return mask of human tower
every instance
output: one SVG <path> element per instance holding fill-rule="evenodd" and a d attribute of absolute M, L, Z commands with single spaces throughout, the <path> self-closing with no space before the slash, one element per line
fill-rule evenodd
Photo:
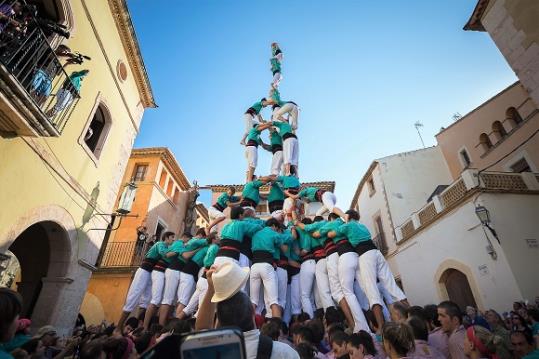
<path fill-rule="evenodd" d="M 165 232 L 161 240 L 149 249 L 130 286 L 119 324 L 122 328 L 124 322 L 137 307 L 145 309 L 144 328 L 148 329 L 155 315 L 159 315 L 159 324 L 164 325 L 173 314 L 180 319 L 195 316 L 208 287 L 206 276 L 207 269 L 233 265 L 251 269 L 249 279 L 241 288 L 249 294 L 258 314 L 281 318 L 286 322 L 303 312 L 313 317 L 315 311 L 337 306 L 342 309 L 349 327 L 355 332 L 362 330 L 371 331 L 363 312 L 372 309 L 378 330 L 388 317 L 387 305 L 397 301 L 406 301 L 404 294 L 397 285 L 386 261 L 374 244 L 367 228 L 359 222 L 359 213 L 354 210 L 343 211 L 336 206 L 337 199 L 333 193 L 313 187 L 302 186 L 299 179 L 298 105 L 292 101 L 281 101 L 279 90 L 283 53 L 277 43 L 272 43 L 271 70 L 273 75 L 268 96 L 253 104 L 244 114 L 245 130 L 241 143 L 244 147 L 247 161 L 246 182 L 240 195 L 236 195 L 234 186 L 228 188 L 209 209 L 210 223 L 208 228 L 199 230 L 194 237 L 185 232 L 178 240 L 174 232 Z M 270 174 L 256 178 L 259 146 L 273 153 Z M 256 209 L 261 199 L 260 188 L 266 184 L 270 188 L 267 199 L 271 217 L 265 220 L 256 217 Z M 320 208 L 313 219 L 305 216 L 304 203 L 321 202 Z M 265 120 L 260 112 L 267 106 L 272 106 L 271 119 Z M 230 220 L 218 234 L 218 224 L 225 220 L 227 207 Z M 260 136 L 266 129 L 269 133 L 269 144 L 264 143 Z"/>

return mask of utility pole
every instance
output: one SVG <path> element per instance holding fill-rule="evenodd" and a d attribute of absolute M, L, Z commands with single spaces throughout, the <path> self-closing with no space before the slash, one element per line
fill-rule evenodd
<path fill-rule="evenodd" d="M 423 146 L 424 149 L 425 147 L 425 145 L 419 129 L 419 128 L 424 126 L 423 125 L 420 121 L 417 121 L 414 125 L 414 126 L 416 129 L 418 133 L 420 139 Z"/>

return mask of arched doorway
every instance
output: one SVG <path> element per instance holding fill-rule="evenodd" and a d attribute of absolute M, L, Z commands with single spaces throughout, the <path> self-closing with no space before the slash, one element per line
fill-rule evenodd
<path fill-rule="evenodd" d="M 440 283 L 445 286 L 449 300 L 454 302 L 464 311 L 467 306 L 472 306 L 478 308 L 470 286 L 468 279 L 464 273 L 453 268 L 449 268 L 443 272 L 440 278 Z"/>
<path fill-rule="evenodd" d="M 70 263 L 71 251 L 69 239 L 66 230 L 54 221 L 43 221 L 31 225 L 18 236 L 9 248 L 20 264 L 20 279 L 16 284 L 16 290 L 23 296 L 23 309 L 22 316 L 37 321 L 34 325 L 45 325 L 49 319 L 58 298 L 54 297 L 40 298 L 44 277 L 62 277 L 66 275 Z M 50 309 L 50 313 L 33 313 L 38 301 L 46 300 L 46 307 Z"/>

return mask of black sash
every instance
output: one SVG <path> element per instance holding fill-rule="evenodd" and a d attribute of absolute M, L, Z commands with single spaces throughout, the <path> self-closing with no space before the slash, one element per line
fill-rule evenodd
<path fill-rule="evenodd" d="M 274 260 L 273 256 L 270 252 L 262 250 L 256 250 L 252 252 L 253 256 L 252 260 L 253 264 L 258 263 L 267 263 L 271 265 L 273 265 Z"/>
<path fill-rule="evenodd" d="M 355 250 L 358 254 L 360 256 L 368 251 L 372 250 L 373 249 L 377 249 L 377 247 L 375 245 L 372 241 L 373 240 L 367 240 L 369 241 L 364 241 L 355 246 Z"/>

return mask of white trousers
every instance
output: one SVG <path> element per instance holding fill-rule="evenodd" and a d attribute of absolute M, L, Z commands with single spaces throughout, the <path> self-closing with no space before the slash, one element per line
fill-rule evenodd
<path fill-rule="evenodd" d="M 193 293 L 195 290 L 195 282 L 193 276 L 184 272 L 180 272 L 180 278 L 177 295 L 178 303 L 187 306 Z"/>
<path fill-rule="evenodd" d="M 247 136 L 249 132 L 254 126 L 254 125 L 258 123 L 258 121 L 255 121 L 255 117 L 250 114 L 246 113 L 244 115 L 245 132 L 245 136 Z"/>
<path fill-rule="evenodd" d="M 208 208 L 208 214 L 210 221 L 212 221 L 218 218 L 222 218 L 226 217 L 224 213 L 221 211 L 212 206 L 211 206 L 209 207 Z"/>
<path fill-rule="evenodd" d="M 279 85 L 282 80 L 282 76 L 280 72 L 276 72 L 273 77 L 271 87 L 277 89 Z"/>
<path fill-rule="evenodd" d="M 174 270 L 167 268 L 165 271 L 165 284 L 163 298 L 160 304 L 173 305 L 176 301 L 178 285 L 180 280 L 180 270 Z"/>
<path fill-rule="evenodd" d="M 326 262 L 326 258 L 316 261 L 315 277 L 316 275 L 316 284 L 321 304 L 324 310 L 330 307 L 335 305 L 332 299 L 331 294 L 329 281 Z"/>
<path fill-rule="evenodd" d="M 258 159 L 258 147 L 254 146 L 246 146 L 245 149 L 245 156 L 247 160 L 248 167 L 255 168 L 257 167 Z"/>
<path fill-rule="evenodd" d="M 153 270 L 151 274 L 152 288 L 152 295 L 151 299 L 150 304 L 156 305 L 160 304 L 162 300 L 165 282 L 165 273 L 160 271 Z"/>
<path fill-rule="evenodd" d="M 186 316 L 190 316 L 195 314 L 200 306 L 200 303 L 204 297 L 207 290 L 208 286 L 206 278 L 200 277 L 197 282 L 195 290 L 189 301 L 188 305 L 182 310 Z"/>
<path fill-rule="evenodd" d="M 289 137 L 283 141 L 283 158 L 284 164 L 290 164 L 298 167 L 299 157 L 299 143 L 296 137 Z"/>
<path fill-rule="evenodd" d="M 301 297 L 301 304 L 303 312 L 307 313 L 312 319 L 314 315 L 314 311 L 311 298 L 314 286 L 316 265 L 314 259 L 310 259 L 305 261 L 301 263 L 300 274 L 300 284 L 299 282 Z"/>
<path fill-rule="evenodd" d="M 377 286 L 377 278 L 381 284 L 392 298 L 396 301 L 400 301 L 406 299 L 406 297 L 402 291 L 397 285 L 387 262 L 379 250 L 373 249 L 362 254 L 359 258 L 360 274 L 361 276 L 362 286 L 369 301 L 370 308 L 377 304 L 383 306 L 384 304 L 381 294 Z"/>
<path fill-rule="evenodd" d="M 281 173 L 283 165 L 283 151 L 278 151 L 273 154 L 272 158 L 271 169 L 271 175 L 278 175 Z"/>
<path fill-rule="evenodd" d="M 289 118 L 288 120 L 292 128 L 295 130 L 298 128 L 298 116 L 299 112 L 297 106 L 291 103 L 286 103 L 276 111 L 274 112 L 273 117 L 274 120 L 279 120 L 279 116 L 283 117 L 284 115 L 288 113 L 289 114 Z"/>
<path fill-rule="evenodd" d="M 283 315 L 283 320 L 285 323 L 289 323 L 293 315 L 297 315 L 301 313 L 301 308 L 300 287 L 299 283 L 300 281 L 300 277 L 299 273 L 291 277 L 291 283 L 287 287 L 287 293 L 286 304 L 285 309 Z"/>
<path fill-rule="evenodd" d="M 145 309 L 149 306 L 151 299 L 151 284 L 148 284 L 140 299 L 139 303 L 139 307 Z"/>
<path fill-rule="evenodd" d="M 141 268 L 138 268 L 134 276 L 128 291 L 125 303 L 123 309 L 124 312 L 132 312 L 142 300 L 141 299 L 145 294 L 145 292 L 147 297 L 148 288 L 151 288 L 151 273 L 148 271 Z M 148 296 L 148 303 L 151 296 Z"/>
<path fill-rule="evenodd" d="M 251 301 L 255 306 L 259 305 L 260 286 L 262 285 L 264 289 L 264 299 L 269 305 L 278 304 L 278 293 L 276 272 L 273 266 L 268 263 L 256 263 L 251 266 L 250 281 L 250 293 Z"/>
<path fill-rule="evenodd" d="M 385 302 L 382 309 L 384 317 L 387 321 L 391 321 L 390 317 L 390 313 L 386 305 L 390 305 L 394 303 L 393 299 L 381 284 L 382 283 L 378 282 L 377 285 L 379 291 L 382 296 L 384 302 Z"/>
<path fill-rule="evenodd" d="M 338 264 L 339 260 L 339 256 L 337 252 L 330 254 L 326 259 L 327 270 L 328 276 L 330 289 L 333 300 L 338 304 L 344 297 L 343 290 L 342 290 L 339 278 Z"/>
<path fill-rule="evenodd" d="M 225 256 L 217 256 L 214 261 L 214 265 L 217 267 L 218 267 L 225 263 L 230 262 L 234 263 L 239 265 L 240 264 L 238 260 L 236 260 L 233 258 Z"/>
<path fill-rule="evenodd" d="M 286 270 L 282 268 L 278 267 L 275 269 L 277 279 L 278 299 L 278 303 L 280 307 L 284 310 L 286 304 L 288 280 L 288 274 Z"/>
<path fill-rule="evenodd" d="M 337 200 L 335 195 L 331 192 L 324 192 L 322 195 L 322 205 L 316 213 L 317 216 L 322 216 L 326 213 L 328 212 L 332 212 L 336 204 Z"/>
<path fill-rule="evenodd" d="M 352 313 L 354 321 L 354 326 L 353 333 L 357 332 L 360 330 L 370 331 L 368 324 L 358 300 L 355 294 L 354 287 L 354 282 L 360 280 L 358 254 L 354 252 L 349 252 L 339 256 L 338 261 L 338 269 L 341 286 L 345 299 Z"/>

